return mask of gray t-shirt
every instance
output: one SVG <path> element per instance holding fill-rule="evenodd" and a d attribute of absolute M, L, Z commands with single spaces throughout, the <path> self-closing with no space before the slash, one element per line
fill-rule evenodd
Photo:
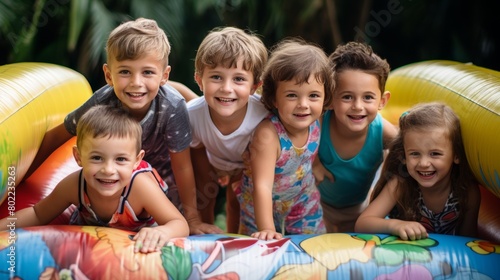
<path fill-rule="evenodd" d="M 185 100 L 179 92 L 167 84 L 160 87 L 158 94 L 152 102 L 148 112 L 144 118 L 140 122 L 143 130 L 142 141 L 142 148 L 145 152 L 144 160 L 150 163 L 158 172 L 163 179 L 168 185 L 168 195 L 174 205 L 181 209 L 181 206 L 176 185 L 173 176 L 169 153 L 176 153 L 188 148 L 192 139 L 189 118 Z M 112 87 L 106 85 L 95 92 L 84 104 L 67 115 L 64 121 L 65 129 L 73 135 L 76 135 L 76 125 L 81 116 L 91 107 L 97 105 L 109 105 L 117 107 L 122 106 L 120 101 L 116 96 Z"/>

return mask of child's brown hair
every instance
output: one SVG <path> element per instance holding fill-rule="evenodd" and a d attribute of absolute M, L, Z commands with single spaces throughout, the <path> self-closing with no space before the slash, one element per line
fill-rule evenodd
<path fill-rule="evenodd" d="M 142 128 L 137 120 L 136 120 L 126 111 L 121 108 L 104 105 L 96 105 L 91 108 L 85 113 L 82 116 L 78 122 L 77 127 L 77 147 L 81 147 L 84 140 L 89 137 L 95 138 L 102 137 L 108 137 L 108 139 L 113 137 L 124 138 L 128 137 L 136 142 L 137 153 L 140 152 L 142 145 Z"/>
<path fill-rule="evenodd" d="M 374 53 L 372 47 L 360 42 L 349 42 L 343 45 L 339 45 L 329 57 L 330 65 L 333 71 L 334 79 L 337 83 L 338 75 L 346 70 L 358 70 L 368 74 L 374 75 L 377 79 L 379 83 L 379 87 L 382 93 L 385 92 L 385 86 L 390 71 L 390 67 L 387 61 Z"/>
<path fill-rule="evenodd" d="M 264 71 L 263 78 L 262 95 L 261 99 L 267 109 L 271 111 L 275 109 L 274 105 L 276 100 L 276 92 L 279 82 L 294 80 L 299 84 L 306 83 L 312 75 L 319 83 L 324 84 L 325 91 L 325 95 L 323 107 L 324 110 L 331 105 L 334 86 L 334 82 L 332 78 L 332 71 L 328 64 L 328 58 L 323 50 L 318 46 L 298 38 L 286 39 L 277 44 L 273 49 L 269 60 Z"/>
<path fill-rule="evenodd" d="M 158 61 L 162 61 L 164 63 L 164 67 L 168 67 L 168 56 L 171 50 L 170 44 L 165 33 L 157 24 L 154 20 L 142 18 L 139 18 L 134 21 L 128 21 L 121 24 L 110 33 L 106 46 L 106 51 L 109 64 L 113 60 L 119 61 L 128 60 L 136 60 L 147 54 L 152 54 L 157 56 Z"/>
<path fill-rule="evenodd" d="M 261 75 L 268 58 L 268 53 L 264 44 L 256 34 L 246 32 L 238 28 L 232 27 L 214 28 L 202 41 L 197 51 L 195 59 L 195 73 L 201 77 L 206 67 L 210 68 L 214 68 L 220 65 L 228 68 L 235 67 L 239 59 L 243 59 L 243 69 L 253 72 L 254 84 L 260 83 Z"/>

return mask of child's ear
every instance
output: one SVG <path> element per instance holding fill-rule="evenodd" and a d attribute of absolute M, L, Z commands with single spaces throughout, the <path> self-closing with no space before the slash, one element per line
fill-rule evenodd
<path fill-rule="evenodd" d="M 253 95 L 257 90 L 261 85 L 262 87 L 263 82 L 261 81 L 260 81 L 252 86 L 250 95 Z"/>
<path fill-rule="evenodd" d="M 72 150 L 73 154 L 75 160 L 78 165 L 78 166 L 82 167 L 82 163 L 80 154 L 77 146 L 75 146 L 77 145 L 73 146 Z"/>
<path fill-rule="evenodd" d="M 195 73 L 194 75 L 194 79 L 198 85 L 201 92 L 203 92 L 203 87 L 202 78 L 199 73 Z"/>
<path fill-rule="evenodd" d="M 171 70 L 171 66 L 168 65 L 163 72 L 161 81 L 160 85 L 162 86 L 166 84 L 169 78 L 169 74 Z"/>
<path fill-rule="evenodd" d="M 106 64 L 103 64 L 103 70 L 105 78 L 106 81 L 109 86 L 113 86 L 113 83 L 111 75 L 111 71 L 108 64 L 104 63 Z"/>
<path fill-rule="evenodd" d="M 140 151 L 136 157 L 136 162 L 134 164 L 134 169 L 137 168 L 138 164 L 139 165 L 145 154 L 145 151 L 144 150 L 140 150 Z"/>
<path fill-rule="evenodd" d="M 455 156 L 454 158 L 454 162 L 455 164 L 459 164 L 460 162 L 460 160 L 458 156 Z"/>
<path fill-rule="evenodd" d="M 386 91 L 383 93 L 382 94 L 378 109 L 379 110 L 383 109 L 387 104 L 389 99 L 390 99 L 391 93 L 388 91 Z"/>

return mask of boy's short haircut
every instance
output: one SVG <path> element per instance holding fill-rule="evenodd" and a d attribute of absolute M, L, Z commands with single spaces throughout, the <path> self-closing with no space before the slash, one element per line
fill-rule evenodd
<path fill-rule="evenodd" d="M 331 105 L 333 92 L 335 83 L 332 76 L 332 72 L 328 62 L 328 58 L 323 49 L 315 44 L 309 43 L 299 38 L 289 38 L 283 40 L 273 47 L 270 57 L 263 74 L 262 98 L 261 99 L 267 109 L 271 111 L 275 110 L 276 92 L 279 82 L 295 80 L 298 84 L 307 83 L 310 76 L 313 75 L 317 82 L 324 84 L 325 94 L 323 108 L 324 110 Z"/>
<path fill-rule="evenodd" d="M 165 33 L 157 24 L 154 20 L 142 18 L 139 18 L 134 21 L 128 21 L 121 24 L 110 33 L 106 46 L 106 50 L 108 63 L 113 59 L 117 61 L 130 60 L 135 60 L 140 58 L 145 55 L 150 54 L 157 55 L 158 61 L 162 61 L 164 63 L 164 67 L 168 67 L 168 56 L 171 50 L 170 44 Z"/>
<path fill-rule="evenodd" d="M 126 138 L 130 138 L 136 142 L 137 154 L 141 150 L 142 144 L 142 128 L 139 122 L 131 116 L 128 112 L 121 108 L 105 105 L 95 105 L 86 112 L 82 116 L 78 122 L 77 127 L 77 147 L 81 147 L 82 143 L 86 137 L 98 138 L 102 137 L 113 138 L 111 137 Z"/>
<path fill-rule="evenodd" d="M 330 63 L 333 71 L 335 82 L 338 78 L 338 74 L 346 70 L 359 70 L 365 73 L 373 75 L 379 80 L 379 88 L 383 94 L 385 91 L 385 85 L 390 71 L 390 67 L 387 61 L 374 53 L 372 47 L 366 44 L 352 41 L 354 42 L 349 42 L 343 45 L 339 45 L 329 57 Z"/>
<path fill-rule="evenodd" d="M 202 77 L 205 67 L 214 68 L 220 65 L 227 68 L 236 67 L 238 60 L 243 57 L 243 68 L 248 71 L 252 71 L 254 78 L 254 84 L 259 83 L 263 69 L 267 61 L 268 55 L 267 49 L 261 39 L 255 34 L 246 32 L 238 28 L 232 27 L 214 28 L 202 41 L 197 51 L 195 61 L 195 73 Z"/>

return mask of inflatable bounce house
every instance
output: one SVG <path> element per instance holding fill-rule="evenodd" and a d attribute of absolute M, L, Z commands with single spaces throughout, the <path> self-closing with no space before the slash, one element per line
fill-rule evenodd
<path fill-rule="evenodd" d="M 317 235 L 291 235 L 277 241 L 263 241 L 241 235 L 203 235 L 174 239 L 164 246 L 160 252 L 147 254 L 133 253 L 133 241 L 129 239 L 130 232 L 102 227 L 65 225 L 64 217 L 50 225 L 17 229 L 14 222 L 0 233 L 0 279 L 500 279 L 500 159 L 500 139 L 498 135 L 500 127 L 500 73 L 472 65 L 448 61 L 425 61 L 396 69 L 391 73 L 387 87 L 393 93 L 388 107 L 383 110 L 384 116 L 395 124 L 402 113 L 418 102 L 441 101 L 451 106 L 461 118 L 468 159 L 481 186 L 482 198 L 478 226 L 480 235 L 476 238 L 432 234 L 426 239 L 414 241 L 403 241 L 394 236 L 382 234 L 341 233 Z M 83 76 L 70 69 L 55 65 L 40 63 L 17 63 L 0 66 L 0 150 L 0 218 L 9 217 L 11 212 L 30 206 L 47 195 L 64 176 L 78 168 L 71 154 L 74 138 L 57 149 L 29 178 L 23 179 L 46 132 L 62 122 L 66 114 L 84 102 L 93 92 Z"/>

